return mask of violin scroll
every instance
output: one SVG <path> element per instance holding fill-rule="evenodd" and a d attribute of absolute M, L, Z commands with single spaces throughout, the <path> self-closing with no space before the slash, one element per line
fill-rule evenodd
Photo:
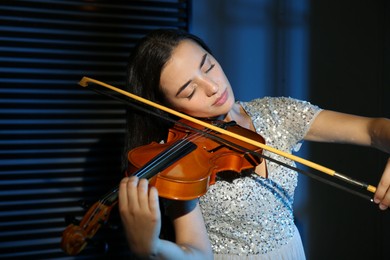
<path fill-rule="evenodd" d="M 63 232 L 61 243 L 61 247 L 66 254 L 72 255 L 76 255 L 81 252 L 96 233 L 102 225 L 106 223 L 109 217 L 112 208 L 116 203 L 109 206 L 105 205 L 98 201 L 92 206 L 84 216 L 79 225 L 73 224 L 68 225 L 67 227 Z"/>
<path fill-rule="evenodd" d="M 61 247 L 65 253 L 69 254 L 70 255 L 76 255 L 80 253 L 85 247 L 87 244 L 87 240 L 88 242 L 86 231 L 84 230 L 79 226 L 74 224 L 71 224 L 64 230 L 61 242 Z"/>

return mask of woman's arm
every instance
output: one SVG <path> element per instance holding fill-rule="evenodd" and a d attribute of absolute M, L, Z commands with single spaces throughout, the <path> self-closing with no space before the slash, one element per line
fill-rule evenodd
<path fill-rule="evenodd" d="M 119 210 L 131 251 L 142 258 L 151 259 L 212 259 L 213 257 L 210 244 L 199 206 L 196 201 L 195 208 L 183 215 L 177 216 L 173 221 L 176 237 L 176 243 L 160 239 L 159 236 L 161 225 L 161 219 L 159 206 L 158 193 L 154 187 L 148 187 L 148 181 L 144 179 L 139 180 L 136 176 L 122 179 L 119 190 Z"/>
<path fill-rule="evenodd" d="M 310 128 L 304 140 L 324 142 L 344 143 L 360 145 L 373 147 L 385 152 L 390 153 L 390 120 L 385 118 L 371 118 L 351 115 L 327 110 L 323 110 L 317 117 Z M 386 166 L 379 183 L 373 200 L 378 204 L 381 209 L 387 209 L 390 205 L 390 159 L 389 159 Z"/>
<path fill-rule="evenodd" d="M 342 113 L 327 110 L 323 110 L 315 119 L 304 140 L 326 142 L 345 143 L 361 145 L 374 147 L 390 154 L 390 120 L 385 118 L 373 118 L 358 116 Z"/>

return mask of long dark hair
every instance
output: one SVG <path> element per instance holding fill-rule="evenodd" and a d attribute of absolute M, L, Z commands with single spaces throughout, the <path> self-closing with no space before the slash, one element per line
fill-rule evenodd
<path fill-rule="evenodd" d="M 166 105 L 163 94 L 160 87 L 160 80 L 161 72 L 164 66 L 171 57 L 173 51 L 181 41 L 187 39 L 192 40 L 197 43 L 208 52 L 211 53 L 209 47 L 198 37 L 185 31 L 173 29 L 160 29 L 151 32 L 141 39 L 131 52 L 128 62 L 127 69 L 126 90 L 134 94 L 142 97 L 154 102 Z M 151 143 L 153 141 L 158 142 L 166 139 L 167 131 L 173 125 L 170 122 L 137 110 L 131 109 L 127 109 L 127 116 L 125 148 L 125 155 L 129 150 L 139 146 Z M 159 114 L 164 114 L 163 112 L 152 108 L 147 108 Z M 124 167 L 127 167 L 127 156 L 124 157 Z"/>

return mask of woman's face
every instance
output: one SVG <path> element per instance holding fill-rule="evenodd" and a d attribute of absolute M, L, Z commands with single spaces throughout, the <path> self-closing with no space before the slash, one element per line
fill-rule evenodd
<path fill-rule="evenodd" d="M 227 114 L 234 104 L 234 94 L 227 78 L 219 64 L 212 56 L 196 43 L 191 40 L 183 40 L 174 50 L 171 58 L 165 65 L 161 73 L 160 83 L 162 91 L 167 101 L 174 109 L 192 116 L 202 118 L 215 117 Z"/>

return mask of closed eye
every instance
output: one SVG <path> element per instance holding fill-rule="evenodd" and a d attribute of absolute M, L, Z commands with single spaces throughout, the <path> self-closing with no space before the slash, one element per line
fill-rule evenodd
<path fill-rule="evenodd" d="M 204 72 L 207 73 L 213 69 L 215 65 L 216 64 L 211 64 L 211 66 Z"/>
<path fill-rule="evenodd" d="M 191 95 L 187 96 L 187 99 L 190 100 L 191 100 L 191 99 L 194 95 L 196 91 L 196 89 L 195 89 L 189 94 Z"/>

